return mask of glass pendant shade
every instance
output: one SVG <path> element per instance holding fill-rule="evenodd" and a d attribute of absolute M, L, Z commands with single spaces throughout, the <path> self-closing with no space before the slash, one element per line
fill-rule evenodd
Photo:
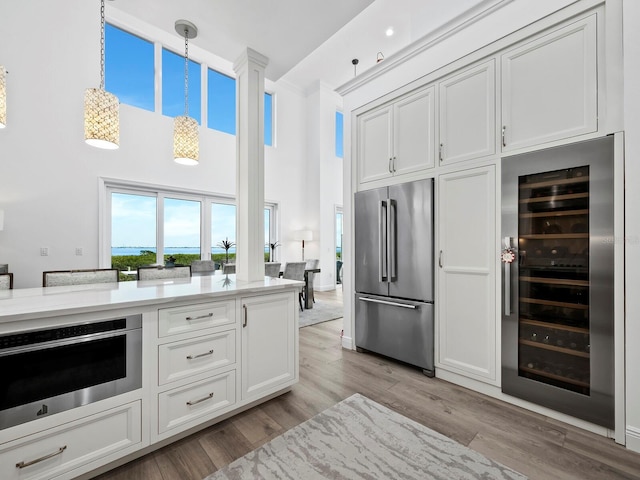
<path fill-rule="evenodd" d="M 178 116 L 174 118 L 174 159 L 176 163 L 187 165 L 197 165 L 199 161 L 198 122 L 193 118 L 186 116 Z"/>
<path fill-rule="evenodd" d="M 6 114 L 6 75 L 4 67 L 0 64 L 0 128 L 5 128 L 7 123 Z"/>
<path fill-rule="evenodd" d="M 85 90 L 84 105 L 84 122 L 85 142 L 92 146 L 105 149 L 117 149 L 119 146 L 119 102 L 116 96 L 104 90 L 97 88 L 90 88 Z"/>

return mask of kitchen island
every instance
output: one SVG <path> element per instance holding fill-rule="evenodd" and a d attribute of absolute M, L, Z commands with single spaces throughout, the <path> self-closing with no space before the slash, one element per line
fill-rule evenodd
<path fill-rule="evenodd" d="M 26 368 L 13 384 L 0 384 L 0 398 L 4 403 L 0 412 L 0 432 L 0 479 L 87 478 L 149 452 L 289 390 L 298 380 L 298 319 L 297 298 L 302 282 L 267 277 L 257 282 L 238 282 L 234 275 L 76 286 L 20 289 L 0 292 L 0 338 L 5 338 L 4 360 L 22 354 L 26 360 L 35 348 L 46 367 L 44 377 L 33 377 L 32 369 Z M 59 340 L 51 341 L 52 332 L 64 338 L 62 349 L 71 349 L 91 336 L 65 337 L 87 328 L 98 330 L 105 325 L 122 325 L 131 318 L 140 319 L 136 334 L 123 335 L 122 360 L 99 359 L 104 365 L 127 364 L 121 375 L 133 377 L 134 387 L 121 392 L 116 385 L 107 397 L 94 401 L 85 387 L 69 393 L 77 404 L 60 407 L 55 398 L 30 392 L 32 402 L 24 407 L 3 399 L 22 395 L 20 388 L 34 391 L 33 385 L 56 383 L 70 367 L 84 362 L 82 355 L 62 366 L 58 354 L 52 354 Z M 18 424 L 5 424 L 1 416 L 11 416 L 12 407 L 33 416 Z M 25 362 L 21 359 L 2 366 L 20 370 Z M 32 341 L 23 351 L 12 346 Z M 46 380 L 28 382 L 30 377 Z M 117 385 L 118 380 L 105 383 Z"/>

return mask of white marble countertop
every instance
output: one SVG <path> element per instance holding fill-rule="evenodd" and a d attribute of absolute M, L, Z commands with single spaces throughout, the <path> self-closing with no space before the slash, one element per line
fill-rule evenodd
<path fill-rule="evenodd" d="M 109 310 L 121 308 L 140 307 L 153 304 L 157 305 L 182 300 L 196 300 L 200 301 L 224 296 L 282 291 L 293 288 L 300 288 L 304 286 L 303 282 L 267 277 L 263 281 L 249 282 L 238 282 L 235 275 L 214 275 L 212 276 L 200 276 L 182 279 L 172 279 L 120 282 L 111 284 L 97 284 L 70 286 L 0 290 L 0 323 L 12 322 L 30 319 Z"/>

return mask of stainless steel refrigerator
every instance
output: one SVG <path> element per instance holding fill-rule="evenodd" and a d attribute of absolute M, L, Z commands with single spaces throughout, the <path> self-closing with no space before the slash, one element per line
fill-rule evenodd
<path fill-rule="evenodd" d="M 355 340 L 357 350 L 375 352 L 420 367 L 426 375 L 434 376 L 433 237 L 433 179 L 425 179 L 356 193 L 354 198 L 355 216 Z"/>
<path fill-rule="evenodd" d="M 614 428 L 614 412 L 613 263 L 613 165 L 614 145 L 613 136 L 504 158 L 502 162 L 503 309 L 502 322 L 502 390 L 506 393 L 609 428 Z"/>

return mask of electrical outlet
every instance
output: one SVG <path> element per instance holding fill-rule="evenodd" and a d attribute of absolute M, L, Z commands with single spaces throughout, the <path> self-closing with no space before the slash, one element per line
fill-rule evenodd
<path fill-rule="evenodd" d="M 49 248 L 47 247 L 41 247 L 40 250 L 40 255 L 43 256 L 48 256 L 49 254 Z"/>
<path fill-rule="evenodd" d="M 76 247 L 75 250 L 75 255 L 78 256 L 82 256 L 83 254 L 83 248 L 81 247 Z"/>

